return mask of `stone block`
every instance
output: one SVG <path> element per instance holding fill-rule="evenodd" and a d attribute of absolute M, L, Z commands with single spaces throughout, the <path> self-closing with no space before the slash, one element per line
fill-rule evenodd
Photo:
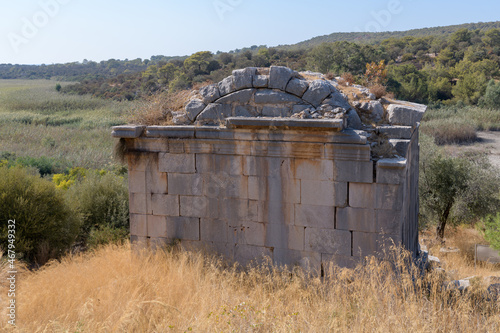
<path fill-rule="evenodd" d="M 133 214 L 148 214 L 147 198 L 147 194 L 145 193 L 129 193 L 129 205 L 130 213 Z"/>
<path fill-rule="evenodd" d="M 147 193 L 166 194 L 168 193 L 168 186 L 167 173 L 161 172 L 158 171 L 157 166 L 154 170 L 150 169 L 146 174 L 146 189 Z"/>
<path fill-rule="evenodd" d="M 363 144 L 350 144 L 335 143 L 331 144 L 325 144 L 325 158 L 330 159 L 336 162 L 344 161 L 345 162 L 371 162 L 371 150 L 369 145 Z M 342 162 L 338 165 L 341 166 Z"/>
<path fill-rule="evenodd" d="M 332 265 L 335 266 L 352 269 L 356 268 L 360 264 L 362 264 L 363 260 L 361 257 L 326 254 L 321 254 L 321 261 L 325 272 L 325 276 L 329 274 L 330 269 L 333 269 Z"/>
<path fill-rule="evenodd" d="M 411 139 L 412 134 L 413 130 L 411 126 L 381 126 L 377 127 L 377 129 L 380 134 L 385 134 L 388 138 L 393 139 Z"/>
<path fill-rule="evenodd" d="M 173 138 L 177 139 L 182 138 L 194 138 L 194 126 L 158 126 L 147 126 L 145 133 L 148 138 Z"/>
<path fill-rule="evenodd" d="M 396 151 L 400 156 L 405 157 L 406 157 L 410 143 L 410 140 L 394 139 L 389 139 L 389 143 L 396 149 Z"/>
<path fill-rule="evenodd" d="M 183 240 L 200 240 L 200 218 L 176 217 L 166 217 L 166 238 L 174 240 L 176 239 Z"/>
<path fill-rule="evenodd" d="M 235 91 L 234 76 L 230 76 L 223 79 L 223 80 L 218 83 L 219 92 L 221 97 L 226 95 L 230 93 Z"/>
<path fill-rule="evenodd" d="M 361 183 L 349 183 L 349 206 L 356 208 L 375 208 L 375 197 L 376 193 L 375 185 L 371 184 Z"/>
<path fill-rule="evenodd" d="M 219 203 L 217 198 L 210 198 L 202 196 L 180 196 L 180 215 L 184 217 L 214 218 L 219 218 Z"/>
<path fill-rule="evenodd" d="M 166 217 L 164 216 L 148 215 L 147 218 L 147 223 L 148 237 L 155 238 L 161 237 L 166 238 L 167 236 L 167 228 Z"/>
<path fill-rule="evenodd" d="M 350 207 L 346 207 L 344 208 L 337 208 L 336 223 L 336 228 L 342 230 L 358 231 L 367 232 L 376 232 L 377 228 L 377 223 L 376 219 L 375 210 L 371 209 L 354 208 Z"/>
<path fill-rule="evenodd" d="M 376 210 L 377 232 L 384 234 L 390 234 L 397 235 L 401 234 L 402 230 L 402 226 L 403 222 L 401 216 L 401 211 L 385 210 Z"/>
<path fill-rule="evenodd" d="M 351 233 L 348 231 L 329 229 L 311 228 L 305 228 L 305 245 L 306 251 L 310 251 L 322 253 L 333 254 L 345 256 L 351 256 Z"/>
<path fill-rule="evenodd" d="M 305 205 L 307 204 L 294 204 L 295 215 L 294 224 L 297 226 L 301 226 L 314 228 L 331 229 L 335 229 L 335 207 L 331 206 Z"/>
<path fill-rule="evenodd" d="M 309 86 L 308 82 L 306 80 L 302 80 L 297 78 L 292 78 L 288 83 L 285 90 L 288 92 L 293 94 L 299 97 L 302 97 L 304 93 L 305 93 Z"/>
<path fill-rule="evenodd" d="M 148 235 L 147 222 L 147 215 L 135 214 L 130 214 L 130 234 L 136 236 L 146 237 Z"/>
<path fill-rule="evenodd" d="M 128 167 L 129 171 L 146 171 L 149 161 L 149 156 L 150 154 L 139 153 L 135 152 L 136 153 L 128 153 L 127 156 Z"/>
<path fill-rule="evenodd" d="M 262 116 L 269 117 L 288 117 L 291 113 L 291 109 L 288 107 L 267 106 L 266 106 L 264 106 L 262 110 Z"/>
<path fill-rule="evenodd" d="M 220 218 L 226 221 L 231 225 L 231 223 L 235 223 L 238 221 L 258 221 L 258 202 L 253 200 L 230 198 L 219 201 L 219 206 Z"/>
<path fill-rule="evenodd" d="M 234 110 L 233 115 L 235 117 L 254 117 L 258 115 L 258 112 L 256 108 L 252 106 L 248 105 L 244 106 L 236 106 Z"/>
<path fill-rule="evenodd" d="M 248 104 L 255 90 L 256 89 L 243 89 L 245 90 L 240 90 L 229 94 L 225 96 L 220 98 L 216 103 L 225 104 L 235 103 L 240 104 Z"/>
<path fill-rule="evenodd" d="M 377 162 L 376 182 L 380 184 L 401 184 L 405 183 L 407 170 L 406 168 L 407 164 L 407 160 L 403 158 L 392 158 L 390 159 L 382 159 Z"/>
<path fill-rule="evenodd" d="M 425 112 L 426 108 L 425 106 L 421 105 L 419 107 L 408 105 L 396 104 L 392 104 L 387 108 L 388 118 L 389 122 L 393 125 L 397 125 L 410 126 L 415 127 L 418 122 L 420 122 Z"/>
<path fill-rule="evenodd" d="M 295 178 L 306 180 L 333 180 L 333 160 L 317 159 L 302 159 L 298 158 L 293 160 L 293 164 L 295 172 Z"/>
<path fill-rule="evenodd" d="M 175 216 L 179 216 L 179 197 L 175 195 L 156 194 L 152 194 L 151 197 L 152 212 L 154 215 Z"/>
<path fill-rule="evenodd" d="M 354 231 L 352 236 L 353 248 L 353 256 L 363 257 L 373 255 L 379 257 L 381 250 L 381 245 L 378 233 L 374 233 L 358 232 Z"/>
<path fill-rule="evenodd" d="M 198 124 L 207 124 L 218 125 L 223 124 L 225 118 L 232 116 L 232 106 L 228 104 L 211 103 L 200 113 L 196 119 Z"/>
<path fill-rule="evenodd" d="M 223 220 L 217 219 L 212 219 L 202 218 L 200 221 L 200 238 L 202 241 L 206 241 L 224 243 L 228 242 L 228 233 L 229 227 L 228 222 Z"/>
<path fill-rule="evenodd" d="M 146 172 L 142 171 L 129 171 L 128 175 L 129 187 L 129 192 L 132 193 L 146 193 Z"/>
<path fill-rule="evenodd" d="M 192 121 L 205 109 L 206 105 L 202 100 L 196 99 L 192 99 L 194 100 L 189 101 L 185 108 L 188 119 Z"/>
<path fill-rule="evenodd" d="M 150 238 L 141 236 L 131 235 L 130 238 L 133 253 L 137 255 L 140 255 L 144 253 L 143 251 L 149 248 L 149 239 Z"/>
<path fill-rule="evenodd" d="M 278 266 L 282 266 L 286 265 L 289 269 L 297 265 L 306 271 L 313 274 L 318 275 L 321 273 L 321 253 L 317 252 L 307 251 L 303 251 L 288 249 L 274 248 L 273 253 L 273 263 Z"/>
<path fill-rule="evenodd" d="M 203 98 L 203 102 L 208 105 L 208 104 L 213 102 L 219 98 L 220 94 L 218 84 L 211 84 L 200 89 L 200 94 Z"/>
<path fill-rule="evenodd" d="M 287 93 L 283 91 L 279 91 L 266 89 L 267 90 L 258 90 L 255 94 L 254 99 L 256 104 L 273 104 L 294 103 L 300 103 L 301 99 L 291 94 Z"/>
<path fill-rule="evenodd" d="M 292 166 L 291 159 L 287 158 L 272 157 L 254 156 L 243 156 L 243 174 L 249 176 L 275 177 L 290 178 L 294 178 L 294 175 L 292 171 Z"/>
<path fill-rule="evenodd" d="M 351 108 L 351 107 L 345 95 L 344 95 L 340 92 L 332 85 L 330 85 L 331 92 L 332 92 L 322 103 L 330 105 L 335 108 L 340 107 L 346 110 L 352 109 Z"/>
<path fill-rule="evenodd" d="M 112 129 L 112 136 L 118 138 L 137 138 L 141 136 L 145 128 L 145 126 L 130 125 L 123 125 L 119 126 L 113 126 Z"/>
<path fill-rule="evenodd" d="M 339 182 L 350 182 L 369 183 L 373 182 L 373 161 L 334 161 L 334 174 L 333 179 Z"/>
<path fill-rule="evenodd" d="M 284 249 L 290 249 L 302 251 L 304 250 L 305 227 L 299 226 L 280 224 L 265 224 L 265 246 L 270 247 Z"/>
<path fill-rule="evenodd" d="M 245 266 L 252 262 L 264 262 L 268 258 L 272 259 L 273 253 L 271 249 L 266 247 L 258 246 L 243 244 L 236 244 L 233 248 L 233 260 L 241 264 L 239 265 Z"/>
<path fill-rule="evenodd" d="M 258 222 L 265 222 L 271 224 L 281 224 L 292 225 L 294 224 L 295 214 L 294 204 L 281 202 L 282 201 L 256 201 L 258 204 Z"/>
<path fill-rule="evenodd" d="M 249 176 L 248 181 L 248 197 L 253 200 L 268 201 L 277 201 L 287 203 L 300 203 L 300 194 L 301 184 L 300 180 L 294 179 L 288 179 L 284 180 L 278 176 L 270 177 L 263 177 Z"/>
<path fill-rule="evenodd" d="M 257 71 L 257 68 L 252 67 L 248 67 L 243 69 L 233 70 L 232 74 L 234 78 L 233 81 L 234 82 L 235 90 L 238 90 L 246 88 L 252 88 L 253 78 Z"/>
<path fill-rule="evenodd" d="M 270 69 L 269 81 L 268 86 L 269 88 L 276 89 L 285 90 L 288 83 L 292 78 L 294 74 L 294 72 L 290 69 L 286 67 L 278 66 L 271 66 Z"/>
<path fill-rule="evenodd" d="M 268 86 L 269 77 L 266 75 L 255 75 L 253 79 L 253 87 L 256 88 L 267 88 Z"/>
<path fill-rule="evenodd" d="M 354 129 L 362 129 L 363 127 L 363 125 L 360 118 L 358 114 L 354 109 L 350 108 L 347 112 L 346 114 L 347 118 L 347 127 Z"/>
<path fill-rule="evenodd" d="M 199 174 L 186 174 L 172 173 L 168 173 L 169 195 L 202 195 L 203 191 L 203 177 Z"/>
<path fill-rule="evenodd" d="M 309 84 L 307 91 L 303 94 L 302 99 L 316 107 L 320 106 L 326 98 L 330 95 L 331 91 L 330 84 L 323 80 L 315 80 Z"/>
<path fill-rule="evenodd" d="M 181 154 L 163 153 L 159 153 L 159 171 L 162 172 L 187 173 L 192 173 L 196 172 L 195 165 L 195 154 Z"/>
<path fill-rule="evenodd" d="M 322 180 L 324 181 L 316 180 L 301 180 L 301 203 L 309 205 L 330 206 L 345 206 L 347 199 L 347 183 L 343 182 L 337 182 Z"/>
<path fill-rule="evenodd" d="M 400 210 L 403 205 L 403 190 L 404 186 L 400 185 L 382 184 L 376 184 L 375 203 L 375 208 L 379 209 L 394 210 Z"/>
<path fill-rule="evenodd" d="M 203 174 L 203 195 L 208 197 L 227 198 L 233 198 L 248 199 L 248 176 L 229 175 L 225 173 L 219 172 L 220 173 L 208 174 Z"/>
<path fill-rule="evenodd" d="M 263 223 L 255 222 L 243 221 L 245 222 L 229 222 L 228 242 L 235 244 L 243 244 L 260 246 L 264 246 L 265 242 L 266 234 L 266 227 Z"/>
<path fill-rule="evenodd" d="M 198 173 L 209 174 L 218 173 L 222 173 L 230 175 L 241 175 L 243 172 L 243 157 L 236 155 L 227 155 L 205 154 L 196 154 L 196 169 Z"/>

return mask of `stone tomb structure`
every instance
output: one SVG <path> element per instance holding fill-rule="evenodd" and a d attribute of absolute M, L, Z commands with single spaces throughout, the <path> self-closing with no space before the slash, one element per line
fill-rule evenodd
<path fill-rule="evenodd" d="M 184 248 L 210 250 L 243 264 L 268 255 L 276 264 L 301 265 L 318 271 L 327 260 L 342 266 L 351 266 L 367 255 L 378 255 L 385 245 L 394 243 L 403 245 L 416 256 L 418 249 L 418 128 L 425 106 L 382 98 L 378 99 L 364 87 L 344 85 L 316 73 L 297 73 L 285 67 L 239 69 L 222 81 L 194 92 L 184 111 L 172 112 L 174 126 L 148 126 L 134 125 L 113 127 L 113 134 L 125 149 L 129 168 L 130 218 L 131 241 L 153 248 L 178 241 Z"/>

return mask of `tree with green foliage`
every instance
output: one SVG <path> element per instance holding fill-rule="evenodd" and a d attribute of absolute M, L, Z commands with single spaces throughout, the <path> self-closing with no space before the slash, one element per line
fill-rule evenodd
<path fill-rule="evenodd" d="M 495 168 L 491 165 L 487 159 L 476 156 L 464 157 L 445 156 L 426 136 L 422 136 L 421 145 L 419 190 L 422 216 L 426 219 L 435 219 L 437 223 L 436 236 L 439 240 L 444 238 L 445 228 L 449 223 L 470 222 L 496 212 L 499 208 L 500 202 L 498 194 L 500 190 L 500 176 Z"/>
<path fill-rule="evenodd" d="M 195 53 L 189 57 L 184 61 L 184 67 L 188 73 L 192 73 L 193 76 L 201 74 L 208 74 L 207 69 L 208 66 L 213 57 L 212 53 L 208 51 L 201 51 Z"/>
<path fill-rule="evenodd" d="M 486 90 L 485 94 L 481 100 L 481 106 L 486 107 L 488 107 L 494 109 L 500 109 L 500 82 L 496 83 L 494 79 L 490 80 L 486 88 Z"/>

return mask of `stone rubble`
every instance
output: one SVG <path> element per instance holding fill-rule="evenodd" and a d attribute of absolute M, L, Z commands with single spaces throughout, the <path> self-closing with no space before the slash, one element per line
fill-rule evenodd
<path fill-rule="evenodd" d="M 268 68 L 260 68 L 250 67 L 233 71 L 232 75 L 227 77 L 218 83 L 209 85 L 192 94 L 191 100 L 186 104 L 184 113 L 173 113 L 173 123 L 177 125 L 207 125 L 224 126 L 227 117 L 273 117 L 303 119 L 342 119 L 345 128 L 365 131 L 372 146 L 381 145 L 392 145 L 395 149 L 374 149 L 384 154 L 373 156 L 374 160 L 389 157 L 404 156 L 413 132 L 426 110 L 426 106 L 412 103 L 390 100 L 383 98 L 379 99 L 365 87 L 358 85 L 348 86 L 358 91 L 347 94 L 342 92 L 342 88 L 337 82 L 339 78 L 328 81 L 323 74 L 310 72 L 297 72 L 283 66 L 272 66 Z"/>

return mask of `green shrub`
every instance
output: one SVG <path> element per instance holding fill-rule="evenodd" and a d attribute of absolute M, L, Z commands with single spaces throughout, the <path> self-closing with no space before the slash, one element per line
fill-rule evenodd
<path fill-rule="evenodd" d="M 484 233 L 486 239 L 490 244 L 493 248 L 500 251 L 500 212 L 495 215 L 489 215 L 485 217 L 483 221 L 485 229 Z"/>
<path fill-rule="evenodd" d="M 8 220 L 15 220 L 15 249 L 27 262 L 42 264 L 52 258 L 56 258 L 68 250 L 77 237 L 80 227 L 80 223 L 71 209 L 66 205 L 62 192 L 58 191 L 50 181 L 28 174 L 27 170 L 19 167 L 6 168 L 8 167 L 0 167 L 0 245 L 4 251 L 8 248 Z"/>
<path fill-rule="evenodd" d="M 485 94 L 482 99 L 480 105 L 481 103 L 481 106 L 487 107 L 495 109 L 500 109 L 500 82 L 496 84 L 494 80 L 490 80 L 487 86 Z"/>
<path fill-rule="evenodd" d="M 80 215 L 82 220 L 82 231 L 81 236 L 82 240 L 86 239 L 92 229 L 102 226 L 107 226 L 113 228 L 121 228 L 128 229 L 129 225 L 128 214 L 128 188 L 126 179 L 111 173 L 100 174 L 96 172 L 88 172 L 85 178 L 80 182 L 75 183 L 66 192 L 68 201 Z"/>
<path fill-rule="evenodd" d="M 96 228 L 92 228 L 90 232 L 87 240 L 87 244 L 88 248 L 93 249 L 97 248 L 97 247 L 111 243 L 120 243 L 124 241 L 128 237 L 129 233 L 126 228 L 115 228 L 105 225 L 104 226 L 100 226 Z"/>

